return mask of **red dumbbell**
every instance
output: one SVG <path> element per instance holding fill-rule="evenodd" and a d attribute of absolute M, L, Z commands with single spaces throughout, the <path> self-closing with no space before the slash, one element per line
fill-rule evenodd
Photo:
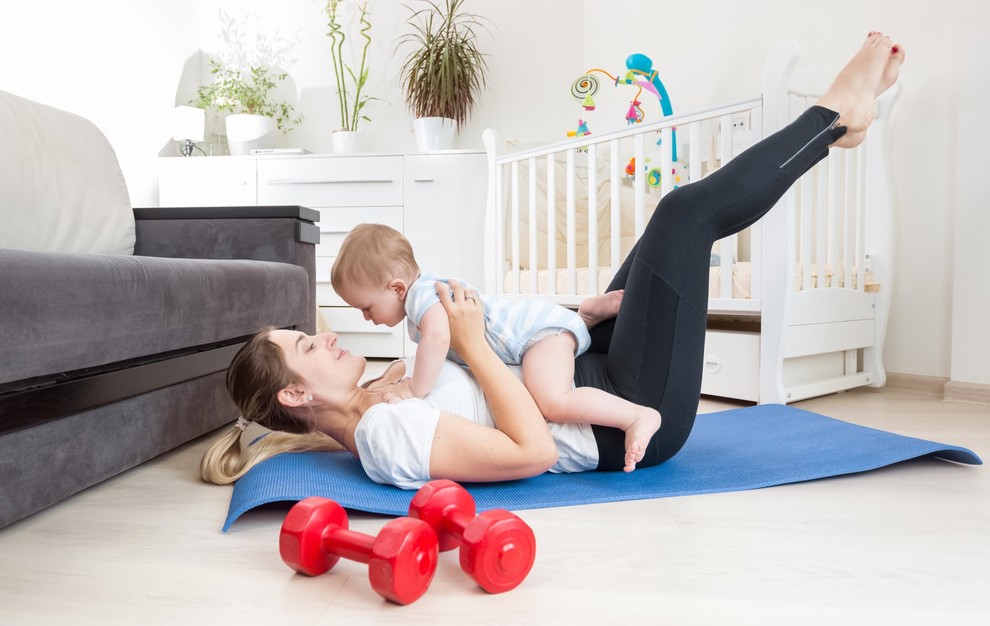
<path fill-rule="evenodd" d="M 284 562 L 298 572 L 311 576 L 319 575 L 329 571 L 342 557 L 369 565 L 369 580 L 374 590 L 386 599 L 399 604 L 409 604 L 422 596 L 432 581 L 438 562 L 438 540 L 435 532 L 428 524 L 416 519 L 398 518 L 384 525 L 377 537 L 349 530 L 346 512 L 338 503 L 324 498 L 310 497 L 293 506 L 282 525 L 279 542 L 280 553 Z"/>
<path fill-rule="evenodd" d="M 489 510 L 477 516 L 474 500 L 464 488 L 451 480 L 434 480 L 421 487 L 410 503 L 409 516 L 425 521 L 437 532 L 441 552 L 460 546 L 460 567 L 489 593 L 499 593 L 513 589 L 523 581 L 530 571 L 534 562 L 536 545 L 534 533 L 528 525 L 509 511 L 498 509 Z"/>

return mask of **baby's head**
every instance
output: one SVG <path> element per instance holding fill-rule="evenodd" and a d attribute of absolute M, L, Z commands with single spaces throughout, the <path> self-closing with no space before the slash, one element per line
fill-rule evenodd
<path fill-rule="evenodd" d="M 380 224 L 360 224 L 350 231 L 343 242 L 331 271 L 331 283 L 338 295 L 349 305 L 362 311 L 366 320 L 393 327 L 405 317 L 404 302 L 407 290 L 420 274 L 410 243 L 403 235 L 391 227 Z"/>

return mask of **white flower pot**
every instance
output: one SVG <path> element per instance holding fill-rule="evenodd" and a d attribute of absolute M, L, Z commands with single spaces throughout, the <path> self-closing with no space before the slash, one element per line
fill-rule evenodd
<path fill-rule="evenodd" d="M 366 135 L 359 131 L 336 130 L 332 136 L 332 142 L 334 153 L 341 154 L 347 154 L 364 152 L 368 152 L 368 143 Z"/>
<path fill-rule="evenodd" d="M 418 150 L 425 152 L 448 150 L 453 149 L 454 140 L 457 130 L 457 125 L 455 120 L 448 118 L 434 117 L 415 118 L 414 125 Z"/>
<path fill-rule="evenodd" d="M 231 155 L 248 155 L 252 149 L 267 148 L 274 148 L 276 137 L 276 122 L 271 118 L 254 114 L 233 114 L 227 116 L 225 122 L 229 151 Z"/>

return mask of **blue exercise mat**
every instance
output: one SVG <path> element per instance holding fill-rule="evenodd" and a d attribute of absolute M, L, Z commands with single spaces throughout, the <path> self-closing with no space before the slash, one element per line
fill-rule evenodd
<path fill-rule="evenodd" d="M 667 463 L 631 472 L 589 472 L 574 474 L 545 474 L 528 479 L 497 483 L 474 483 L 464 485 L 474 497 L 479 511 L 497 508 L 515 510 L 754 489 L 870 470 L 926 455 L 964 464 L 981 465 L 981 459 L 968 449 L 867 428 L 792 407 L 780 405 L 763 405 L 700 415 L 684 448 Z M 256 506 L 279 501 L 297 501 L 313 495 L 334 499 L 346 508 L 389 515 L 404 515 L 415 492 L 373 483 L 364 473 L 358 460 L 347 452 L 282 453 L 254 467 L 235 484 L 224 529 L 225 533 L 239 516 Z"/>

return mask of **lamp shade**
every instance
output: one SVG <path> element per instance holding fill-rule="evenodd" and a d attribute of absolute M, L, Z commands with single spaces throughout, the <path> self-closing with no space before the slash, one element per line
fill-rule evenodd
<path fill-rule="evenodd" d="M 190 106 L 180 105 L 175 108 L 173 113 L 172 124 L 173 140 L 180 141 L 190 140 L 194 142 L 199 142 L 203 141 L 205 133 L 205 110 Z"/>

